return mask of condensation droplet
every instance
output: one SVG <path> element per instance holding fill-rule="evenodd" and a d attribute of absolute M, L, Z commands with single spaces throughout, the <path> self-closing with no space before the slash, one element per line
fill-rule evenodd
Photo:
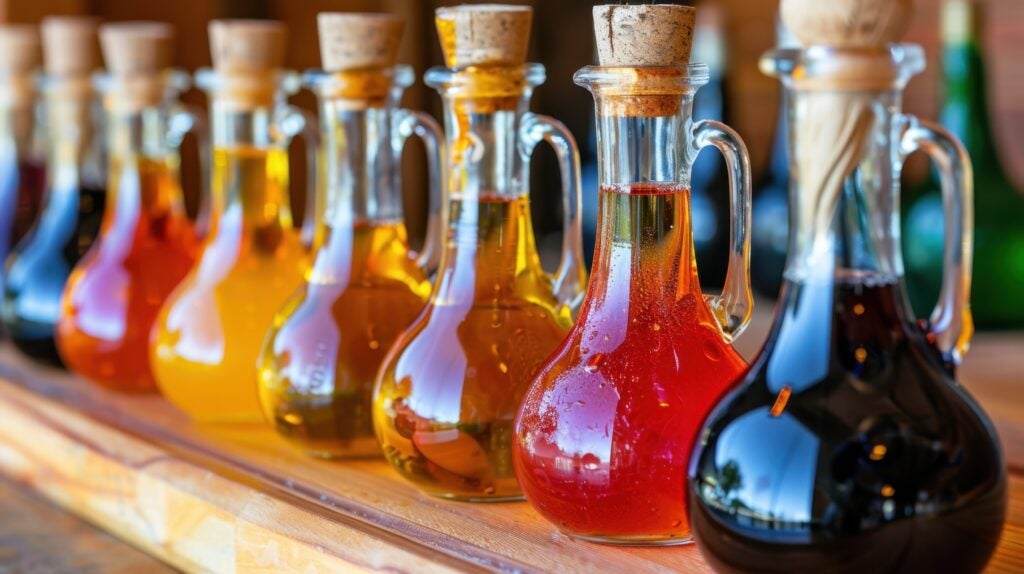
<path fill-rule="evenodd" d="M 588 453 L 582 457 L 583 468 L 588 471 L 596 471 L 599 467 L 601 462 L 599 457 L 596 454 Z"/>
<path fill-rule="evenodd" d="M 604 359 L 605 355 L 598 353 L 593 355 L 589 358 L 584 366 L 584 370 L 589 373 L 595 373 L 599 368 Z"/>
<path fill-rule="evenodd" d="M 500 371 L 504 374 L 507 374 L 509 370 L 507 365 L 503 362 L 499 362 L 498 367 Z"/>
<path fill-rule="evenodd" d="M 716 362 L 722 360 L 723 356 L 720 347 L 713 341 L 709 340 L 705 340 L 703 344 L 703 351 L 707 359 Z"/>
<path fill-rule="evenodd" d="M 380 348 L 380 344 L 379 341 L 375 340 L 370 340 L 368 344 L 368 345 L 371 350 L 376 350 Z"/>

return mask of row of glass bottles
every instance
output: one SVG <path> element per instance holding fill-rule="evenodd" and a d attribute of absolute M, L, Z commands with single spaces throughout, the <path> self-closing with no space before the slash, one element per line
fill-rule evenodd
<path fill-rule="evenodd" d="M 395 109 L 410 72 L 395 67 L 327 72 L 307 78 L 320 97 L 330 196 L 312 267 L 287 203 L 287 140 L 305 131 L 304 118 L 283 101 L 299 80 L 279 71 L 283 31 L 272 23 L 218 22 L 210 26 L 216 71 L 200 72 L 199 83 L 210 92 L 213 157 L 209 231 L 196 263 L 154 320 L 150 367 L 163 394 L 198 420 L 247 421 L 263 416 L 314 455 L 361 456 L 377 453 L 370 425 L 390 462 L 407 478 L 434 495 L 471 500 L 517 498 L 521 487 L 538 510 L 570 533 L 599 541 L 676 544 L 689 538 L 685 469 L 704 416 L 737 379 L 741 382 L 712 415 L 698 448 L 690 490 L 701 540 L 723 568 L 763 567 L 780 525 L 824 524 L 807 510 L 780 513 L 816 487 L 844 493 L 868 479 L 876 482 L 833 504 L 861 527 L 923 517 L 938 522 L 944 508 L 968 508 L 991 517 L 985 534 L 961 559 L 984 560 L 998 535 L 1005 478 L 991 426 L 942 363 L 958 360 L 971 334 L 966 304 L 971 220 L 954 209 L 946 221 L 967 239 L 950 245 L 947 293 L 927 338 L 903 310 L 893 180 L 902 155 L 923 144 L 951 167 L 947 196 L 954 207 L 970 200 L 964 158 L 953 141 L 898 114 L 899 90 L 921 62 L 913 48 L 897 47 L 874 64 L 898 69 L 897 81 L 877 94 L 881 112 L 861 170 L 882 177 L 848 179 L 835 219 L 793 218 L 795 234 L 782 310 L 766 350 L 749 370 L 728 344 L 749 320 L 749 168 L 742 142 L 721 124 L 691 122 L 692 96 L 707 76 L 703 66 L 618 64 L 584 69 L 576 76 L 597 98 L 600 151 L 600 238 L 595 269 L 576 325 L 569 331 L 584 286 L 578 222 L 578 168 L 571 138 L 555 121 L 526 112 L 531 90 L 543 80 L 543 68 L 514 58 L 465 63 L 457 56 L 465 16 L 476 25 L 499 16 L 508 35 L 530 19 L 524 8 L 476 10 L 465 7 L 438 11 L 438 29 L 450 67 L 428 71 L 427 82 L 444 96 L 447 146 L 439 272 L 427 295 L 435 244 L 416 256 L 407 247 L 398 197 L 397 159 L 406 135 L 420 133 L 436 153 L 436 131 L 423 116 Z M 81 309 L 103 299 L 103 288 L 83 297 L 93 274 L 102 283 L 104 255 L 128 269 L 125 242 L 107 237 L 153 237 L 141 227 L 125 233 L 142 206 L 181 202 L 176 186 L 164 202 L 160 184 L 142 185 L 150 160 L 157 174 L 174 172 L 170 112 L 111 113 L 111 203 L 101 240 L 68 288 L 64 316 L 90 324 Z M 705 297 L 698 288 L 689 215 L 689 168 L 701 146 L 724 151 L 732 185 L 730 268 L 722 297 Z M 566 234 L 562 263 L 554 278 L 542 271 L 533 241 L 525 183 L 531 150 L 540 140 L 552 143 L 564 162 Z M 796 448 L 785 424 L 799 410 L 811 437 L 797 448 L 827 466 L 844 462 L 852 471 L 821 485 L 809 462 L 793 472 L 757 456 L 768 448 Z M 770 68 L 781 76 L 813 74 L 846 54 L 808 50 L 773 55 Z M 795 494 L 764 510 L 741 490 L 749 473 L 775 473 Z M 885 510 L 910 476 L 928 505 Z M 807 122 L 802 90 L 788 83 L 792 124 Z M 816 200 L 794 182 L 792 203 Z M 781 438 L 751 449 L 743 436 Z M 796 554 L 821 557 L 812 539 Z M 971 486 L 967 492 L 951 490 L 943 476 Z M 482 34 L 500 44 L 524 39 Z M 840 520 L 830 540 L 850 531 Z M 824 363 L 807 369 L 807 352 Z M 965 464 L 962 447 L 969 441 L 973 450 Z M 934 416 L 920 418 L 925 403 Z"/>

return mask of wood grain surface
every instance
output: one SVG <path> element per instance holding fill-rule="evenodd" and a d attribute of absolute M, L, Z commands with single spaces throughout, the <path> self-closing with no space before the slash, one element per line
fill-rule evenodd
<path fill-rule="evenodd" d="M 196 426 L 157 397 L 122 396 L 106 392 L 63 373 L 31 366 L 7 348 L 0 350 L 0 472 L 166 562 L 186 570 L 265 572 L 278 571 L 324 572 L 343 570 L 384 570 L 398 572 L 498 571 L 511 572 L 709 572 L 695 546 L 657 549 L 605 547 L 577 541 L 560 534 L 524 503 L 478 504 L 449 502 L 427 497 L 405 483 L 382 461 L 335 463 L 308 459 L 285 444 L 267 427 Z M 1024 572 L 1024 409 L 1019 382 L 1024 369 L 1024 336 L 982 337 L 962 371 L 962 379 L 996 419 L 1013 474 L 1010 518 L 991 572 Z M 742 348 L 749 357 L 766 330 L 769 314 L 763 309 Z"/>

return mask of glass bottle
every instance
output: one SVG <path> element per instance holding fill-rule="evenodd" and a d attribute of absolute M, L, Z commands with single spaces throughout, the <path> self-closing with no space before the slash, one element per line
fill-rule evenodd
<path fill-rule="evenodd" d="M 1018 292 L 1024 282 L 1024 228 L 1019 224 L 1024 216 L 1024 198 L 1014 186 L 1000 162 L 1000 149 L 995 142 L 989 117 L 985 61 L 981 50 L 985 14 L 982 3 L 966 0 L 947 0 L 942 7 L 942 55 L 945 95 L 941 118 L 943 125 L 962 141 L 974 161 L 975 209 L 975 247 L 972 314 L 978 327 L 984 329 L 1024 329 L 1024 299 L 1006 294 Z M 942 277 L 942 248 L 945 236 L 942 215 L 941 181 L 934 172 L 921 189 L 914 189 L 905 220 L 907 231 L 903 246 L 907 267 L 907 286 L 914 309 L 920 317 L 926 317 L 930 304 L 940 292 Z"/>
<path fill-rule="evenodd" d="M 198 71 L 195 83 L 209 94 L 213 156 L 212 171 L 210 229 L 195 265 L 164 305 L 155 323 L 151 341 L 151 362 L 160 392 L 194 419 L 204 422 L 257 422 L 263 419 L 258 399 L 257 363 L 263 339 L 276 313 L 301 284 L 310 257 L 293 223 L 289 202 L 288 143 L 303 130 L 304 117 L 285 100 L 301 86 L 298 75 L 280 70 L 284 55 L 285 26 L 275 21 L 211 21 L 210 38 L 215 69 Z"/>
<path fill-rule="evenodd" d="M 515 430 L 514 459 L 520 483 L 532 507 L 567 533 L 587 540 L 619 544 L 677 544 L 690 540 L 685 500 L 677 494 L 684 490 L 690 449 L 705 415 L 747 366 L 729 342 L 747 326 L 752 308 L 749 280 L 750 173 L 747 151 L 735 132 L 715 121 L 692 121 L 694 94 L 709 80 L 707 65 L 687 65 L 687 59 L 662 58 L 633 65 L 631 59 L 581 69 L 575 76 L 576 83 L 590 90 L 596 102 L 600 203 L 598 245 L 582 310 L 567 338 L 543 366 L 520 407 Z M 732 210 L 728 278 L 721 297 L 702 294 L 695 257 L 690 188 L 693 163 L 701 149 L 711 146 L 722 150 L 729 174 Z M 671 21 L 693 11 L 678 5 L 633 6 L 641 24 Z M 622 6 L 595 8 L 595 22 L 624 17 Z M 658 36 L 637 25 L 634 37 L 615 40 L 637 42 Z M 614 17 L 596 11 L 600 9 L 615 10 Z"/>
<path fill-rule="evenodd" d="M 5 325 L 14 344 L 28 356 L 48 364 L 61 365 L 54 338 L 62 293 L 71 270 L 90 248 L 99 231 L 106 196 L 101 123 L 102 109 L 91 85 L 90 74 L 99 61 L 96 45 L 96 24 L 91 18 L 55 17 L 44 20 L 42 27 L 46 73 L 41 83 L 46 109 L 46 186 L 42 211 L 23 241 L 18 244 L 7 261 L 2 312 Z"/>
<path fill-rule="evenodd" d="M 0 26 L 0 264 L 5 260 L 12 246 L 17 245 L 37 218 L 41 207 L 45 176 L 43 158 L 41 124 L 37 117 L 42 108 L 37 102 L 36 76 L 41 57 L 38 32 L 35 26 L 6 24 Z M 3 270 L 0 265 L 0 288 L 2 290 Z"/>
<path fill-rule="evenodd" d="M 373 386 L 382 361 L 399 335 L 418 317 L 430 291 L 428 277 L 437 267 L 435 237 L 440 231 L 435 212 L 440 208 L 440 129 L 430 116 L 398 108 L 403 91 L 414 82 L 411 67 L 394 65 L 394 54 L 385 62 L 352 58 L 381 42 L 398 49 L 403 21 L 397 17 L 375 14 L 321 14 L 319 18 L 323 61 L 332 71 L 307 73 L 306 84 L 319 95 L 328 192 L 325 238 L 304 286 L 277 315 L 265 341 L 260 361 L 260 395 L 265 415 L 278 432 L 314 456 L 344 458 L 381 456 L 371 417 Z M 401 153 L 407 138 L 414 133 L 422 136 L 430 160 L 432 221 L 422 253 L 413 253 L 408 244 L 402 206 Z M 350 38 L 361 44 L 339 54 L 333 53 Z"/>
<path fill-rule="evenodd" d="M 959 143 L 942 128 L 900 113 L 903 87 L 924 65 L 923 51 L 914 45 L 894 45 L 889 51 L 843 50 L 824 47 L 770 52 L 762 60 L 762 69 L 782 80 L 790 103 L 792 239 L 782 295 L 768 342 L 739 385 L 709 416 L 693 463 L 689 492 L 694 533 L 711 565 L 720 572 L 981 571 L 998 542 L 1006 510 L 1006 465 L 991 422 L 943 362 L 958 362 L 971 340 L 970 289 L 972 222 L 971 164 Z M 921 330 L 911 314 L 904 287 L 899 224 L 899 173 L 906 155 L 918 150 L 928 153 L 942 170 L 947 240 L 943 288 L 929 331 Z M 822 150 L 807 150 L 829 120 L 814 113 L 823 98 L 857 98 L 866 103 L 867 132 L 847 178 L 812 164 Z M 827 174 L 832 184 L 810 176 Z"/>
<path fill-rule="evenodd" d="M 527 7 L 495 6 L 438 9 L 437 26 L 450 68 L 433 68 L 426 73 L 426 83 L 441 92 L 447 140 L 447 198 L 443 213 L 445 236 L 439 272 L 424 311 L 394 345 L 381 369 L 374 395 L 374 426 L 386 457 L 401 475 L 429 494 L 447 498 L 476 501 L 517 499 L 522 496 L 511 465 L 512 423 L 523 394 L 545 358 L 559 345 L 568 330 L 585 281 L 579 217 L 579 157 L 570 134 L 557 121 L 527 111 L 532 91 L 545 80 L 543 66 L 523 63 L 531 11 Z M 542 139 L 551 142 L 560 158 L 564 184 L 566 219 L 562 261 L 554 278 L 541 268 L 530 217 L 528 181 L 530 153 Z M 478 41 L 491 40 L 498 50 L 516 52 L 520 57 L 485 62 L 465 61 L 453 55 L 469 21 Z"/>
<path fill-rule="evenodd" d="M 105 101 L 109 174 L 106 209 L 96 246 L 74 267 L 65 290 L 56 335 L 61 358 L 70 369 L 96 383 L 120 391 L 137 392 L 155 390 L 148 354 L 150 331 L 162 304 L 191 268 L 198 247 L 194 229 L 185 212 L 179 174 L 178 144 L 195 123 L 190 113 L 183 110 L 176 100 L 189 83 L 184 73 L 168 69 L 173 31 L 167 25 L 156 23 L 109 24 L 101 29 L 101 39 L 109 73 L 96 77 L 96 84 Z"/>

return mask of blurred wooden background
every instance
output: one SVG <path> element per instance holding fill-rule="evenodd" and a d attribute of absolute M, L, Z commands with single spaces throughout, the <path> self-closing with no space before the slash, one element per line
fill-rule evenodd
<path fill-rule="evenodd" d="M 180 66 L 190 70 L 210 64 L 205 28 L 209 19 L 224 17 L 271 18 L 287 22 L 291 32 L 289 65 L 300 70 L 318 66 L 315 14 L 322 11 L 391 11 L 404 15 L 408 23 L 400 58 L 415 67 L 419 76 L 428 67 L 441 62 L 431 15 L 435 6 L 458 2 L 427 0 L 180 0 L 169 3 L 131 0 L 0 0 L 0 21 L 35 22 L 47 14 L 92 14 L 109 21 L 148 19 L 164 20 L 177 26 L 177 59 Z M 756 176 L 767 160 L 776 118 L 778 84 L 757 71 L 757 57 L 774 44 L 777 0 L 714 0 L 724 8 L 726 33 L 729 44 L 727 60 L 728 122 L 741 133 L 749 145 Z M 517 0 L 536 9 L 531 59 L 547 65 L 549 80 L 535 95 L 534 109 L 561 119 L 574 131 L 586 155 L 592 102 L 588 93 L 572 84 L 572 72 L 594 60 L 590 8 L 596 2 L 585 0 Z M 1024 182 L 1024 60 L 1024 0 L 980 0 L 987 8 L 986 48 L 995 130 L 1007 169 L 1017 182 Z M 916 15 L 906 40 L 923 44 L 929 57 L 929 70 L 913 81 L 907 93 L 906 110 L 927 117 L 936 117 L 940 101 L 939 30 L 939 0 L 918 0 Z M 537 158 L 536 181 L 544 188 L 534 197 L 539 229 L 557 228 L 557 174 L 551 152 L 542 150 Z M 423 212 L 423 164 L 419 144 L 413 143 L 407 153 L 406 185 L 410 214 Z M 405 105 L 439 113 L 440 101 L 434 92 L 417 83 L 407 94 Z M 304 92 L 293 100 L 302 107 L 315 108 L 315 98 Z M 299 185 L 304 173 L 297 155 L 293 175 Z M 185 99 L 200 106 L 206 99 L 193 91 Z M 411 217 L 412 233 L 420 233 L 420 218 Z M 910 166 L 911 173 L 923 173 L 921 161 Z M 711 1 L 695 1 L 698 7 Z"/>

